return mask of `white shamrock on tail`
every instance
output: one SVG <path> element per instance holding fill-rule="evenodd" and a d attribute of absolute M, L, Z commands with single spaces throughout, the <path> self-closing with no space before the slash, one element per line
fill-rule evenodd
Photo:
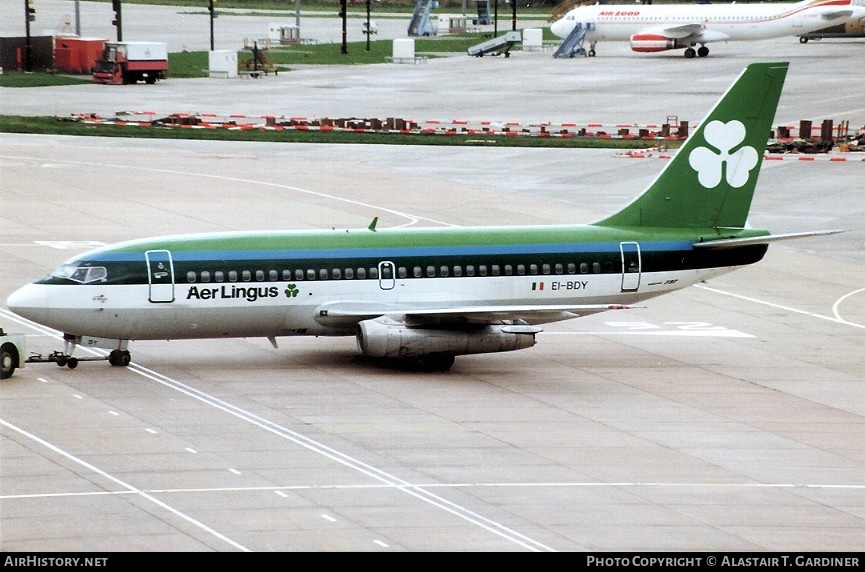
<path fill-rule="evenodd" d="M 726 178 L 729 185 L 738 188 L 746 184 L 748 180 L 750 172 L 758 163 L 758 155 L 756 150 L 749 146 L 743 147 L 730 155 L 730 151 L 744 140 L 746 132 L 744 125 L 736 119 L 726 123 L 715 120 L 705 126 L 704 131 L 705 140 L 720 151 L 718 153 L 706 147 L 699 147 L 693 150 L 689 156 L 689 164 L 697 171 L 700 184 L 707 188 L 714 188 L 721 182 L 723 166 L 726 161 Z"/>

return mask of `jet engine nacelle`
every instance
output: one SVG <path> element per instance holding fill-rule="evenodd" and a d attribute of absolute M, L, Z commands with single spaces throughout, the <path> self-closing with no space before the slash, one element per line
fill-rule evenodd
<path fill-rule="evenodd" d="M 665 36 L 657 34 L 646 33 L 644 34 L 635 34 L 630 37 L 631 50 L 635 52 L 646 53 L 658 52 L 676 49 L 682 49 L 689 46 L 684 43 L 680 42 L 675 38 L 669 38 Z"/>
<path fill-rule="evenodd" d="M 462 330 L 416 327 L 412 327 L 385 317 L 359 322 L 356 336 L 359 349 L 366 356 L 380 358 L 418 358 L 433 354 L 460 355 L 511 351 L 532 347 L 535 343 L 535 334 L 542 330 L 531 326 L 507 325 L 480 325 L 475 328 L 469 326 Z"/>

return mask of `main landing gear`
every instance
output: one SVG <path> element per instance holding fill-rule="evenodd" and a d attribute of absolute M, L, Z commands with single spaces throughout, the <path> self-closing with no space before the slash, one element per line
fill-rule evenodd
<path fill-rule="evenodd" d="M 684 50 L 684 56 L 689 59 L 696 57 L 694 56 L 704 57 L 708 56 L 709 50 L 707 46 L 702 46 L 696 50 L 690 47 Z"/>
<path fill-rule="evenodd" d="M 446 371 L 454 364 L 455 360 L 454 355 L 445 353 L 432 353 L 426 355 L 421 358 L 422 367 L 427 371 L 433 372 L 440 371 Z"/>
<path fill-rule="evenodd" d="M 129 351 L 125 350 L 114 350 L 109 353 L 108 360 L 111 366 L 125 367 L 129 365 L 131 361 L 131 355 Z"/>

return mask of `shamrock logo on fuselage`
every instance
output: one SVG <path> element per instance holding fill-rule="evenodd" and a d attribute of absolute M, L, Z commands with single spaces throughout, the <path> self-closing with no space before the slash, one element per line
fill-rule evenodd
<path fill-rule="evenodd" d="M 699 147 L 693 150 L 689 156 L 689 164 L 697 171 L 699 183 L 706 188 L 713 188 L 719 185 L 726 171 L 726 182 L 733 187 L 738 188 L 746 184 L 750 175 L 750 171 L 757 165 L 759 157 L 756 150 L 750 146 L 743 146 L 731 154 L 732 149 L 743 142 L 746 134 L 745 126 L 739 121 L 735 120 L 725 123 L 715 120 L 706 125 L 704 129 L 704 135 L 706 142 L 716 148 L 718 152 L 706 147 Z"/>
<path fill-rule="evenodd" d="M 295 284 L 288 284 L 284 292 L 286 296 L 287 297 L 291 298 L 293 297 L 297 297 L 299 293 L 299 289 L 297 288 Z"/>

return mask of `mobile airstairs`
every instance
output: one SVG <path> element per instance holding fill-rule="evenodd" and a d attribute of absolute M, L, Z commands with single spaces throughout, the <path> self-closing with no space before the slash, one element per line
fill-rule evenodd
<path fill-rule="evenodd" d="M 578 22 L 570 33 L 557 48 L 552 56 L 555 58 L 572 58 L 578 55 L 586 56 L 595 54 L 588 54 L 583 45 L 587 32 L 594 28 L 594 24 L 590 23 L 580 23 Z"/>
<path fill-rule="evenodd" d="M 497 55 L 503 54 L 509 58 L 511 48 L 516 44 L 522 42 L 521 31 L 510 31 L 505 34 L 470 47 L 467 50 L 468 55 L 472 56 L 481 57 L 486 54 Z"/>
<path fill-rule="evenodd" d="M 438 29 L 430 21 L 430 11 L 438 7 L 438 0 L 427 0 L 425 5 L 423 0 L 417 0 L 408 29 L 408 36 L 436 36 Z"/>

